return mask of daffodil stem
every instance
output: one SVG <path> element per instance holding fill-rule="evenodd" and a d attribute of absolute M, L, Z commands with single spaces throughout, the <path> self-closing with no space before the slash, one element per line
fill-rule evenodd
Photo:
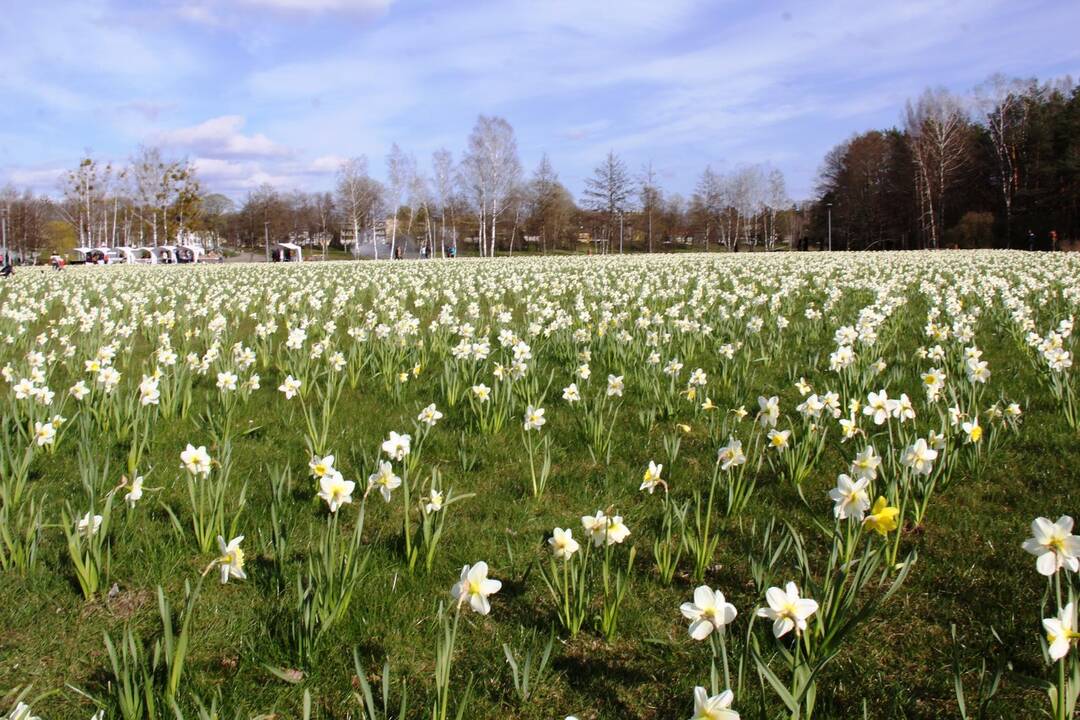
<path fill-rule="evenodd" d="M 797 631 L 794 647 L 794 651 L 792 669 L 792 682 L 791 693 L 793 697 L 800 698 L 799 668 L 801 663 L 801 654 L 803 636 Z M 798 720 L 800 714 L 798 706 L 792 716 L 792 720 Z M 801 699 L 799 703 L 801 706 Z"/>
<path fill-rule="evenodd" d="M 703 579 L 705 568 L 709 559 L 709 538 L 711 527 L 711 520 L 713 508 L 715 492 L 718 478 L 717 473 L 714 471 L 710 488 L 709 498 L 706 510 L 705 525 L 702 538 L 703 550 L 701 555 L 698 559 L 698 580 Z"/>
<path fill-rule="evenodd" d="M 713 641 L 712 646 L 714 662 L 717 656 L 720 656 L 724 674 L 725 690 L 731 688 L 731 682 L 728 658 L 726 647 L 726 634 L 724 628 L 720 626 L 713 634 Z M 720 691 L 717 687 L 712 687 L 712 694 L 717 695 Z"/>
<path fill-rule="evenodd" d="M 1065 702 L 1066 690 L 1066 669 L 1067 655 L 1057 661 L 1058 668 L 1057 697 L 1055 712 L 1055 720 L 1068 720 L 1066 712 Z M 1061 570 L 1054 575 L 1054 580 L 1058 611 L 1061 612 L 1062 606 Z"/>
<path fill-rule="evenodd" d="M 403 529 L 406 557 L 410 573 L 414 568 L 416 557 L 413 550 L 411 529 L 410 524 L 410 497 L 409 474 L 407 464 L 403 464 L 402 471 L 403 511 Z"/>
<path fill-rule="evenodd" d="M 529 459 L 531 481 L 533 496 L 538 498 L 538 488 L 536 478 L 534 455 L 535 453 L 534 447 L 530 437 L 527 431 L 523 431 L 523 437 Z"/>
<path fill-rule="evenodd" d="M 1066 658 L 1063 657 L 1057 662 L 1058 668 L 1057 700 L 1056 715 L 1056 720 L 1067 720 L 1065 703 L 1066 687 Z"/>
<path fill-rule="evenodd" d="M 572 561 L 573 556 L 564 560 L 564 586 L 565 608 L 566 627 L 570 631 L 571 637 L 576 637 L 579 630 L 577 607 L 579 603 L 576 602 L 577 594 L 576 590 L 578 577 L 576 569 L 572 571 L 569 566 Z M 570 582 L 574 582 L 574 587 L 571 588 Z"/>
<path fill-rule="evenodd" d="M 889 554 L 889 559 L 890 567 L 895 566 L 902 535 L 905 515 L 905 508 L 908 497 L 908 492 L 906 487 L 901 490 L 900 497 L 897 532 Z"/>

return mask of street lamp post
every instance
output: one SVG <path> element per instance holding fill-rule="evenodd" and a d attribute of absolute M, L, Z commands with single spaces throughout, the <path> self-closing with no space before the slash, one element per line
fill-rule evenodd
<path fill-rule="evenodd" d="M 268 235 L 269 220 L 265 220 L 264 223 L 264 233 L 265 249 L 266 261 L 269 262 L 270 260 L 269 233 Z"/>
<path fill-rule="evenodd" d="M 827 211 L 828 245 L 828 249 L 831 253 L 832 248 L 831 233 L 831 213 L 832 203 L 827 203 Z"/>
<path fill-rule="evenodd" d="M 8 251 L 6 233 L 6 229 L 8 213 L 8 206 L 5 204 L 0 210 L 0 233 L 2 233 L 2 258 L 0 258 L 6 264 L 8 256 Z"/>

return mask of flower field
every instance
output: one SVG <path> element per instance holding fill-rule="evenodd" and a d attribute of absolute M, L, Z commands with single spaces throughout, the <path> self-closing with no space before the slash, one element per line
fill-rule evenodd
<path fill-rule="evenodd" d="M 1065 253 L 941 252 L 933 253 L 701 255 L 179 267 L 111 267 L 21 271 L 0 285 L 3 391 L 0 456 L 0 712 L 12 718 L 452 718 L 732 720 L 736 718 L 1072 718 L 1080 691 L 1076 609 L 1080 547 L 1071 519 L 1080 505 L 1080 416 L 1072 323 L 1080 305 L 1080 258 Z"/>

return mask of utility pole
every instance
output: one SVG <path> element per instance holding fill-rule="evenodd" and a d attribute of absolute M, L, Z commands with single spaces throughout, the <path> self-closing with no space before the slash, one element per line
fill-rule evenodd
<path fill-rule="evenodd" d="M 0 233 L 2 233 L 2 249 L 3 257 L 1 258 L 4 263 L 6 263 L 8 259 L 8 252 L 6 232 L 8 213 L 8 206 L 6 203 L 0 210 Z"/>
<path fill-rule="evenodd" d="M 831 214 L 832 202 L 827 203 L 827 210 L 828 244 L 828 249 L 831 253 L 832 248 L 831 229 Z"/>

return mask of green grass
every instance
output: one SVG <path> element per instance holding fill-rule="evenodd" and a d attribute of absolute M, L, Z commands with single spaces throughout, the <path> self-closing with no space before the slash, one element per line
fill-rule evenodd
<path fill-rule="evenodd" d="M 464 613 L 453 668 L 454 688 L 475 680 L 469 718 L 669 719 L 690 717 L 694 685 L 709 685 L 709 644 L 690 641 L 678 607 L 694 593 L 686 555 L 670 588 L 660 584 L 650 552 L 660 519 L 660 498 L 637 491 L 647 461 L 661 461 L 674 498 L 685 500 L 709 478 L 718 443 L 706 436 L 702 418 L 684 399 L 676 416 L 643 430 L 636 415 L 650 403 L 632 384 L 617 418 L 610 464 L 594 463 L 578 432 L 574 410 L 558 398 L 574 366 L 542 351 L 530 372 L 555 376 L 545 403 L 553 451 L 552 477 L 542 498 L 532 499 L 517 409 L 502 432 L 488 437 L 475 432 L 465 407 L 447 408 L 438 393 L 443 357 L 435 357 L 395 396 L 366 371 L 357 389 L 346 386 L 329 443 L 346 477 L 358 481 L 357 502 L 378 445 L 390 430 L 410 432 L 418 409 L 434 401 L 447 416 L 431 433 L 423 454 L 423 472 L 438 465 L 448 486 L 477 495 L 454 506 L 432 572 L 408 572 L 402 560 L 400 495 L 389 506 L 374 494 L 368 503 L 364 542 L 371 556 L 346 619 L 320 647 L 313 662 L 301 663 L 284 637 L 290 616 L 291 586 L 278 593 L 269 546 L 269 467 L 291 467 L 294 481 L 288 504 L 293 568 L 299 572 L 327 513 L 308 474 L 302 416 L 275 390 L 285 373 L 272 367 L 261 371 L 262 387 L 238 413 L 257 430 L 234 440 L 233 480 L 248 482 L 247 506 L 241 520 L 249 580 L 219 585 L 211 573 L 197 605 L 184 690 L 208 699 L 218 692 L 228 716 L 299 717 L 304 691 L 311 692 L 317 718 L 360 717 L 351 653 L 357 648 L 372 683 L 388 658 L 395 677 L 407 679 L 413 717 L 426 717 L 435 661 L 436 616 L 463 564 L 486 560 L 503 585 L 488 616 Z M 992 459 L 979 479 L 960 476 L 933 500 L 924 526 L 906 528 L 902 551 L 918 550 L 918 561 L 899 593 L 862 627 L 819 680 L 818 718 L 869 717 L 922 719 L 959 717 L 953 688 L 951 626 L 956 625 L 960 659 L 970 683 L 982 659 L 1011 662 L 989 718 L 1037 718 L 1048 706 L 1044 692 L 1023 681 L 1025 676 L 1051 678 L 1038 643 L 1045 582 L 1020 546 L 1034 517 L 1077 513 L 1080 442 L 1016 343 L 1001 329 L 1002 310 L 988 303 L 975 335 L 993 372 L 988 394 L 1018 400 L 1026 410 L 1020 432 Z M 174 532 L 165 505 L 186 524 L 189 510 L 178 453 L 187 443 L 210 444 L 193 411 L 187 418 L 155 422 L 146 467 L 148 493 L 132 514 L 117 504 L 111 536 L 113 596 L 83 601 L 57 524 L 64 501 L 83 502 L 75 446 L 79 433 L 70 432 L 54 455 L 39 455 L 31 470 L 33 493 L 46 495 L 45 528 L 38 567 L 27 575 L 0 574 L 0 690 L 33 685 L 33 693 L 56 691 L 34 707 L 43 718 L 88 718 L 95 707 L 72 687 L 103 699 L 108 693 L 103 632 L 117 636 L 129 622 L 148 640 L 160 633 L 155 591 L 160 584 L 176 610 L 182 605 L 182 589 L 213 557 L 198 554 L 190 534 Z M 616 639 L 607 643 L 591 624 L 574 640 L 561 631 L 536 565 L 548 559 L 546 539 L 554 526 L 580 528 L 579 517 L 607 507 L 623 514 L 639 553 Z M 715 515 L 720 541 L 704 581 L 721 589 L 740 611 L 733 632 L 741 636 L 760 599 L 750 579 L 748 557 L 756 547 L 753 530 L 774 517 L 802 529 L 819 560 L 827 549 L 812 528 L 815 519 L 831 524 L 831 504 L 825 496 L 857 448 L 833 442 L 803 488 L 808 506 L 765 465 L 750 507 L 738 518 Z M 834 328 L 853 319 L 872 296 L 863 286 L 847 289 L 832 318 L 750 370 L 740 397 L 709 388 L 721 412 L 740 404 L 755 410 L 757 395 L 779 394 L 786 414 L 800 399 L 790 380 L 803 374 L 818 392 L 834 386 L 827 364 Z M 921 344 L 927 303 L 909 286 L 910 301 L 889 321 L 901 327 L 884 358 L 898 370 L 889 395 L 908 392 L 924 410 L 912 352 Z M 543 637 L 556 627 L 552 672 L 527 703 L 518 703 L 501 644 L 518 649 L 529 630 Z M 748 667 L 748 681 L 735 706 L 745 718 L 785 716 L 779 703 Z M 357 283 L 362 292 L 349 319 L 381 306 L 362 283 L 405 277 L 353 269 L 342 284 Z M 94 453 L 118 478 L 127 447 L 102 432 Z M 667 466 L 662 437 L 682 421 L 690 425 L 674 468 Z M 300 291 L 334 277 L 334 268 L 259 269 L 305 278 Z M 153 343 L 140 337 L 122 388 L 132 392 Z M 684 360 L 683 376 L 700 365 L 714 378 L 721 361 L 707 346 Z M 520 332 L 526 295 L 508 290 L 512 274 L 498 276 Z M 162 288 L 187 269 L 143 270 L 141 277 Z M 88 292 L 116 293 L 120 269 L 105 283 L 78 278 Z M 195 384 L 195 409 L 216 393 L 211 375 Z M 631 369 L 593 361 L 594 387 L 610 372 L 630 375 Z M 0 291 L 5 302 L 21 291 L 41 293 L 33 278 Z M 466 473 L 458 459 L 462 433 L 477 465 Z M 302 670 L 302 681 L 290 685 L 265 666 Z M 798 309 L 810 292 L 784 306 L 795 327 L 805 323 Z M 1040 329 L 1056 322 L 1063 306 L 1040 308 Z M 54 299 L 49 319 L 34 322 L 28 337 L 64 313 Z M 988 256 L 1008 273 L 1025 271 L 1001 257 Z M 22 339 L 3 358 L 17 364 L 24 348 Z M 434 314 L 430 303 L 417 311 L 423 329 Z M 704 260 L 691 255 L 684 267 L 745 259 Z M 341 510 L 348 529 L 356 518 L 356 503 Z M 438 285 L 442 270 L 429 268 L 424 281 Z M 231 339 L 250 338 L 250 321 L 244 323 Z M 630 273 L 646 272 L 649 260 L 637 259 Z M 52 383 L 59 396 L 73 371 Z M 758 623 L 764 648 L 771 647 L 765 624 Z M 341 343 L 350 320 L 337 317 Z M 780 581 L 794 572 L 788 557 Z M 573 294 L 557 297 L 569 309 Z"/>

